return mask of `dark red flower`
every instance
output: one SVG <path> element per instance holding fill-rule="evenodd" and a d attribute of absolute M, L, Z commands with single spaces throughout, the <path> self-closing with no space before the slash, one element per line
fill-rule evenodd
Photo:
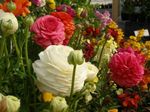
<path fill-rule="evenodd" d="M 86 37 L 95 37 L 99 35 L 100 33 L 100 28 L 92 27 L 94 26 L 90 26 L 86 28 L 84 34 Z"/>
<path fill-rule="evenodd" d="M 91 43 L 86 42 L 85 45 L 85 47 L 83 51 L 84 57 L 86 61 L 88 61 L 93 57 L 94 53 L 94 45 Z"/>
<path fill-rule="evenodd" d="M 129 108 L 133 107 L 134 108 L 138 108 L 138 104 L 140 100 L 140 96 L 136 93 L 124 93 L 120 95 L 118 95 L 118 98 L 121 103 L 123 107 Z"/>

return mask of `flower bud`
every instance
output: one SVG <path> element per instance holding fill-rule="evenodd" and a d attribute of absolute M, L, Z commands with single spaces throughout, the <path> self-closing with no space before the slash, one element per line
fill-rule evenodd
<path fill-rule="evenodd" d="M 85 94 L 89 93 L 93 93 L 96 89 L 96 87 L 95 83 L 91 82 L 87 82 L 84 87 L 85 87 L 86 91 L 85 90 Z"/>
<path fill-rule="evenodd" d="M 83 10 L 83 8 L 78 8 L 77 11 L 77 15 L 80 19 L 81 18 L 81 14 Z"/>
<path fill-rule="evenodd" d="M 2 25 L 3 29 L 1 30 L 5 30 L 3 31 L 8 30 L 9 30 L 13 28 L 13 24 L 11 20 L 9 20 L 5 22 L 2 22 Z"/>
<path fill-rule="evenodd" d="M 76 51 L 71 51 L 68 57 L 68 63 L 71 64 L 76 65 L 76 64 L 80 65 L 83 64 L 84 60 L 83 56 L 83 52 L 80 50 L 74 50 Z"/>
<path fill-rule="evenodd" d="M 0 93 L 0 112 L 7 112 L 7 110 L 6 99 L 4 95 Z"/>
<path fill-rule="evenodd" d="M 16 4 L 14 2 L 10 1 L 7 5 L 8 10 L 11 11 L 15 10 L 16 8 Z"/>
<path fill-rule="evenodd" d="M 57 96 L 58 97 L 55 97 L 52 101 L 50 105 L 50 107 L 52 110 L 50 111 L 55 112 L 62 112 L 66 110 L 67 110 L 68 106 L 66 101 L 65 98 Z"/>
<path fill-rule="evenodd" d="M 85 18 L 88 16 L 88 11 L 85 9 L 81 12 L 80 17 Z"/>
<path fill-rule="evenodd" d="M 0 93 L 0 103 L 3 99 L 4 97 L 4 95 Z"/>
<path fill-rule="evenodd" d="M 34 22 L 34 20 L 32 16 L 26 16 L 25 21 L 26 26 L 30 27 Z"/>
<path fill-rule="evenodd" d="M 123 93 L 123 89 L 121 88 L 119 88 L 116 92 L 117 95 L 119 95 Z"/>
<path fill-rule="evenodd" d="M 92 99 L 92 95 L 89 93 L 85 95 L 85 100 L 86 104 L 90 102 L 89 101 L 93 100 Z"/>
<path fill-rule="evenodd" d="M 6 13 L 2 11 L 0 11 L 0 22 L 1 26 L 0 24 L 0 30 L 3 32 L 1 33 L 5 33 L 7 35 L 13 34 L 17 31 L 18 27 L 18 22 L 15 16 L 13 15 L 15 14 L 10 13 Z"/>
<path fill-rule="evenodd" d="M 20 106 L 20 100 L 17 98 L 13 96 L 6 96 L 7 110 L 7 112 L 17 112 Z"/>

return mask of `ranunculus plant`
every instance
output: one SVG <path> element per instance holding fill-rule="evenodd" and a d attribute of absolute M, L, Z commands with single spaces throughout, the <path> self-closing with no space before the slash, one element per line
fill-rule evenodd
<path fill-rule="evenodd" d="M 144 42 L 142 38 L 144 33 L 144 29 L 138 31 L 138 36 L 133 35 L 128 38 L 124 36 L 123 30 L 121 30 L 115 21 L 111 17 L 110 11 L 98 11 L 100 5 L 90 4 L 90 0 L 12 0 L 4 0 L 0 2 L 0 112 L 149 112 L 150 103 L 150 55 L 150 46 L 149 41 Z"/>

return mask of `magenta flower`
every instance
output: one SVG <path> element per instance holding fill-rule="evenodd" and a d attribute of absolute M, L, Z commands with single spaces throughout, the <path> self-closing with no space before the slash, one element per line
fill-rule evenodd
<path fill-rule="evenodd" d="M 59 6 L 55 9 L 58 11 L 62 11 L 66 12 L 73 17 L 76 15 L 75 10 L 69 6 L 65 4 L 63 4 Z"/>
<path fill-rule="evenodd" d="M 44 0 L 32 0 L 32 3 L 36 5 L 37 6 L 41 7 L 45 5 L 46 5 L 46 1 Z"/>
<path fill-rule="evenodd" d="M 102 21 L 102 26 L 104 27 L 110 23 L 111 21 L 112 23 L 112 19 L 110 17 L 110 13 L 107 11 L 103 12 L 105 13 L 101 13 L 98 11 L 95 12 L 96 17 Z"/>
<path fill-rule="evenodd" d="M 59 18 L 57 18 L 51 15 L 45 15 L 47 16 L 43 16 L 37 19 L 33 25 L 31 27 L 31 31 L 35 33 L 35 35 L 33 39 L 34 39 L 35 43 L 36 43 L 42 47 L 45 48 L 49 46 L 50 45 L 54 45 L 63 44 L 63 42 L 65 39 L 65 30 L 64 25 Z"/>
<path fill-rule="evenodd" d="M 142 80 L 144 72 L 144 68 L 141 62 L 142 62 L 139 57 L 139 55 L 138 55 L 134 52 L 132 48 L 126 48 L 128 49 L 123 49 L 117 50 L 119 51 L 115 54 L 113 56 L 111 59 L 109 64 L 111 75 L 112 80 L 116 82 L 115 83 L 122 87 L 132 87 L 138 85 L 141 80 Z"/>

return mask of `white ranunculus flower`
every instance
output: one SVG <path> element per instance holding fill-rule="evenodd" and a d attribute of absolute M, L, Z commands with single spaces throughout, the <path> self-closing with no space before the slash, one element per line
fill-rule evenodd
<path fill-rule="evenodd" d="M 36 60 L 33 64 L 33 68 L 35 73 L 36 73 L 37 79 L 37 85 L 40 91 L 42 92 L 47 91 L 52 93 L 56 95 L 63 96 L 69 96 L 70 94 L 72 78 L 73 69 L 73 65 L 70 65 L 67 60 L 69 55 L 71 51 L 75 51 L 70 47 L 69 46 L 57 45 L 52 45 L 48 47 L 45 50 L 39 54 L 40 60 Z M 74 87 L 74 92 L 80 91 L 84 85 L 84 81 L 86 80 L 87 76 L 87 66 L 85 62 L 82 64 L 77 66 L 76 71 Z"/>
<path fill-rule="evenodd" d="M 20 101 L 17 97 L 9 95 L 7 96 L 6 96 L 7 110 L 7 112 L 17 112 L 20 106 Z"/>
<path fill-rule="evenodd" d="M 2 31 L 4 33 L 8 35 L 13 34 L 17 31 L 18 27 L 18 23 L 17 19 L 13 13 L 5 12 L 1 10 L 0 11 L 0 24 L 1 22 L 0 28 Z"/>
<path fill-rule="evenodd" d="M 87 74 L 87 79 L 85 80 L 89 81 L 93 81 L 94 79 L 97 75 L 98 71 L 99 71 L 97 67 L 89 62 L 86 63 L 88 71 Z"/>

